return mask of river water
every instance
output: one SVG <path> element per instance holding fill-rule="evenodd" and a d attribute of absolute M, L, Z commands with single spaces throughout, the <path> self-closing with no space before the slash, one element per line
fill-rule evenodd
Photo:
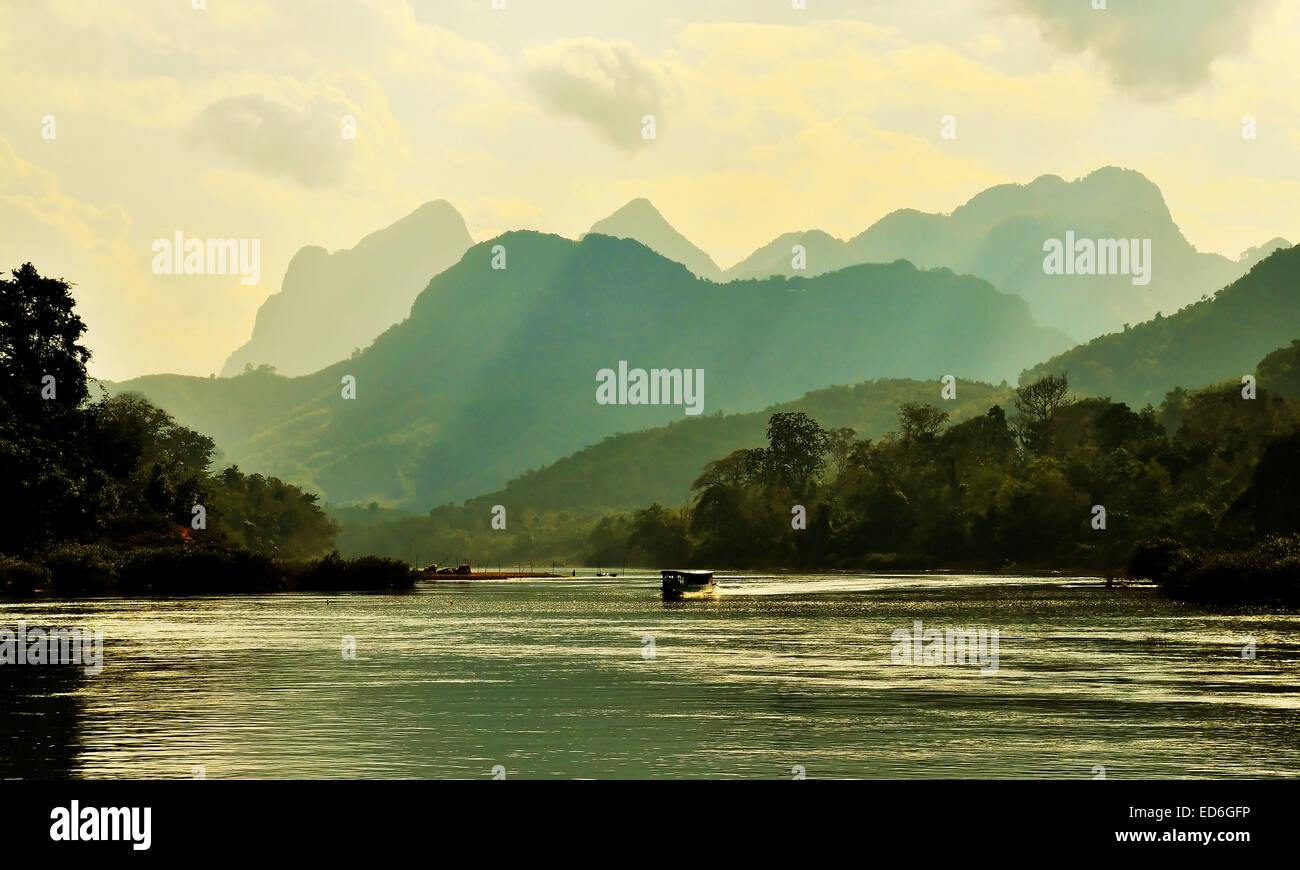
<path fill-rule="evenodd" d="M 287 595 L 159 600 L 117 599 L 0 601 L 0 628 L 32 625 L 103 630 L 103 671 L 93 676 L 73 666 L 0 665 L 0 776 L 31 778 L 641 778 L 1146 778 L 1295 777 L 1300 775 L 1300 615 L 1231 614 L 1167 602 L 1150 589 L 1109 589 L 1093 578 L 720 574 L 717 595 L 674 603 L 662 602 L 652 572 L 632 572 L 616 579 L 441 582 L 407 595 Z M 912 631 L 918 619 L 925 629 L 997 629 L 997 665 L 901 663 L 896 631 Z M 345 637 L 355 642 L 355 658 L 344 657 Z"/>

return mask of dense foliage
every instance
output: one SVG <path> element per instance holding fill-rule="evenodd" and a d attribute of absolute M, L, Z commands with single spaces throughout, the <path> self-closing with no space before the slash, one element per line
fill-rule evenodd
<path fill-rule="evenodd" d="M 633 540 L 661 540 L 655 523 L 683 529 L 682 538 L 698 562 L 739 566 L 1065 568 L 1111 569 L 1121 566 L 1137 541 L 1162 536 L 1229 548 L 1278 521 L 1280 503 L 1295 499 L 1295 480 L 1280 471 L 1295 459 L 1292 444 L 1299 419 L 1296 406 L 1264 390 L 1246 400 L 1236 384 L 1172 396 L 1163 408 L 1134 411 L 1121 402 L 1069 396 L 1066 378 L 1048 375 L 1017 390 L 1014 417 L 995 405 L 984 416 L 945 428 L 942 412 L 927 406 L 904 406 L 898 430 L 877 442 L 851 441 L 825 474 L 794 480 L 763 473 L 752 451 L 740 451 L 709 465 L 696 483 L 696 498 L 675 517 L 638 516 L 632 527 Z M 791 527 L 796 504 L 807 512 L 807 529 Z M 1276 472 L 1256 473 L 1260 466 L 1278 465 Z"/>
<path fill-rule="evenodd" d="M 19 591 L 53 586 L 64 591 L 228 589 L 234 586 L 277 588 L 338 584 L 335 563 L 290 568 L 281 560 L 303 560 L 329 553 L 336 528 L 318 506 L 316 497 L 276 478 L 244 474 L 233 466 L 213 474 L 213 440 L 177 424 L 170 415 L 134 394 L 92 399 L 85 366 L 91 354 L 80 342 L 85 330 L 66 282 L 43 277 L 28 263 L 0 282 L 0 482 L 0 586 Z M 375 573 L 387 577 L 391 565 Z"/>

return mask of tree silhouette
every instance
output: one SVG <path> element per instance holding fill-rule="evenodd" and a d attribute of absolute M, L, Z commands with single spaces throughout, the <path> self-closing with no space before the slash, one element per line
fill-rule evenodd
<path fill-rule="evenodd" d="M 74 311 L 75 303 L 69 282 L 40 276 L 30 262 L 12 271 L 12 279 L 0 279 L 0 409 L 34 423 L 47 419 L 50 413 L 77 407 L 87 398 L 86 364 L 92 354 L 79 342 L 87 327 Z M 54 400 L 42 399 L 43 378 L 54 377 Z"/>

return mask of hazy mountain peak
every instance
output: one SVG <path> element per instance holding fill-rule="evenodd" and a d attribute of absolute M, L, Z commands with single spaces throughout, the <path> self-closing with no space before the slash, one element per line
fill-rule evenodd
<path fill-rule="evenodd" d="M 355 349 L 365 347 L 386 329 L 406 317 L 416 296 L 433 277 L 458 261 L 473 243 L 461 214 L 444 199 L 427 202 L 389 226 L 365 236 L 352 248 L 329 252 L 317 245 L 302 247 L 289 262 L 280 291 L 268 297 L 258 311 L 251 340 L 231 354 L 222 369 L 223 377 L 238 374 L 247 365 L 271 364 L 284 374 L 299 375 L 315 371 L 352 354 Z"/>
<path fill-rule="evenodd" d="M 1131 205 L 1143 205 L 1155 207 L 1172 222 L 1163 194 L 1158 185 L 1139 171 L 1113 166 L 1107 166 L 1097 169 L 1072 184 L 1081 190 L 1091 189 L 1095 194 L 1112 196 L 1123 200 Z"/>
<path fill-rule="evenodd" d="M 1268 257 L 1278 250 L 1292 247 L 1292 243 L 1281 237 L 1276 237 L 1263 244 L 1250 248 L 1243 252 L 1238 259 L 1238 263 L 1249 266 Z"/>
<path fill-rule="evenodd" d="M 631 200 L 608 217 L 606 221 L 621 217 L 626 218 L 632 217 L 641 218 L 654 218 L 667 223 L 659 211 L 648 198 L 639 197 Z"/>
<path fill-rule="evenodd" d="M 721 271 L 709 255 L 685 238 L 669 223 L 652 203 L 647 198 L 635 198 L 607 217 L 593 224 L 589 232 L 637 241 L 667 258 L 682 264 L 697 276 L 713 280 L 721 278 Z"/>

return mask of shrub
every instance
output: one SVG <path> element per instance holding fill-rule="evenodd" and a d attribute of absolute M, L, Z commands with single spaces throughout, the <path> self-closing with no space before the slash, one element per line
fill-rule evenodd
<path fill-rule="evenodd" d="M 104 594 L 116 589 L 122 560 L 120 554 L 112 548 L 102 545 L 69 543 L 56 548 L 42 558 L 42 564 L 52 573 L 52 588 L 60 594 L 71 596 L 93 594 Z"/>
<path fill-rule="evenodd" d="M 1192 555 L 1181 543 L 1168 538 L 1162 538 L 1151 541 L 1142 541 L 1134 546 L 1127 563 L 1127 572 L 1130 578 L 1150 580 L 1158 584 L 1164 584 L 1189 566 Z"/>
<path fill-rule="evenodd" d="M 418 575 L 406 562 L 384 557 L 369 556 L 348 560 L 343 559 L 336 551 L 327 556 L 309 563 L 295 566 L 291 573 L 290 588 L 306 591 L 402 591 L 412 588 Z"/>
<path fill-rule="evenodd" d="M 48 587 L 51 582 L 51 572 L 42 566 L 14 558 L 0 556 L 0 594 L 11 595 L 27 595 L 38 589 Z"/>
<path fill-rule="evenodd" d="M 285 587 L 283 568 L 269 557 L 247 551 L 210 547 L 173 547 L 139 551 L 128 559 L 121 572 L 121 592 L 128 594 L 176 595 L 226 593 L 262 593 L 280 591 Z"/>
<path fill-rule="evenodd" d="M 1140 554 L 1136 551 L 1130 563 L 1130 573 L 1138 577 L 1137 569 L 1145 570 L 1159 584 L 1166 595 L 1179 600 L 1210 604 L 1300 608 L 1300 535 L 1270 536 L 1246 551 L 1234 552 L 1190 552 L 1169 541 L 1150 546 Z"/>

